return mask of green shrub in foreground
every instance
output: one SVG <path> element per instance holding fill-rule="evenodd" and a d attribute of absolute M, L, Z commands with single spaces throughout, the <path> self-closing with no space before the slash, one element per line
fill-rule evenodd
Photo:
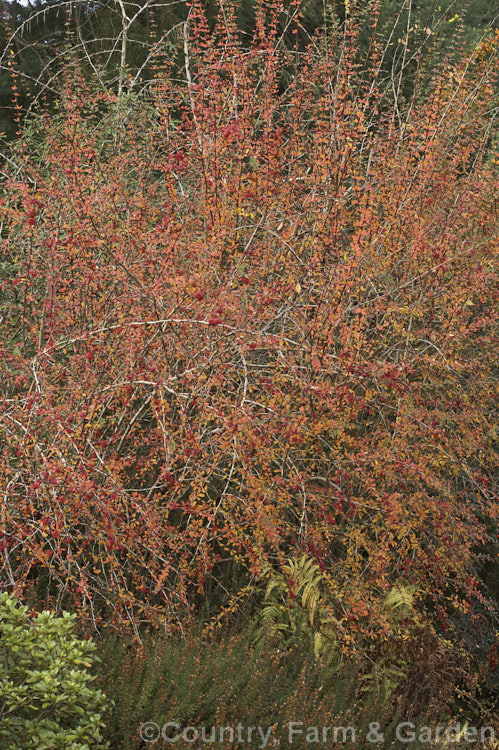
<path fill-rule="evenodd" d="M 1 593 L 0 598 L 0 746 L 5 750 L 59 750 L 97 750 L 107 747 L 102 738 L 102 715 L 107 703 L 104 694 L 89 684 L 95 679 L 87 670 L 96 661 L 95 646 L 90 640 L 79 641 L 72 632 L 74 616 L 65 612 L 60 618 L 45 610 L 31 619 L 28 610 L 7 593 Z"/>
<path fill-rule="evenodd" d="M 224 727 L 249 726 L 273 727 L 268 750 L 274 747 L 273 742 L 298 750 L 314 747 L 304 741 L 289 746 L 287 728 L 290 722 L 303 721 L 308 726 L 357 726 L 359 735 L 354 743 L 347 739 L 341 746 L 343 750 L 367 750 L 375 745 L 365 742 L 370 722 L 379 721 L 387 730 L 387 736 L 393 736 L 390 727 L 397 717 L 381 685 L 363 685 L 358 663 L 351 661 L 345 663 L 316 661 L 299 641 L 284 650 L 269 642 L 254 643 L 254 633 L 248 631 L 233 635 L 218 633 L 213 637 L 192 631 L 184 638 L 154 634 L 145 637 L 141 649 L 121 634 L 105 634 L 98 646 L 103 661 L 99 681 L 115 707 L 104 732 L 113 750 L 138 750 L 152 743 L 151 735 L 145 745 L 141 737 L 141 727 L 153 723 L 152 737 L 157 738 L 154 749 L 196 750 L 204 744 L 205 750 L 257 749 L 261 741 L 235 740 L 189 743 L 180 738 L 172 743 L 158 735 L 158 728 L 167 722 L 175 722 L 181 727 Z"/>
<path fill-rule="evenodd" d="M 420 727 L 430 727 L 434 739 L 437 727 L 488 727 L 494 724 L 490 715 L 474 722 L 451 702 L 453 691 L 447 692 L 441 684 L 454 679 L 452 659 L 428 630 L 420 632 L 407 652 L 407 675 L 397 668 L 398 658 L 380 655 L 375 663 L 359 654 L 341 657 L 338 653 L 314 657 L 313 645 L 298 633 L 283 646 L 282 641 L 271 636 L 255 639 L 254 627 L 244 627 L 237 631 L 203 632 L 194 627 L 182 637 L 155 632 L 143 633 L 141 647 L 124 633 L 104 632 L 97 642 L 102 664 L 98 683 L 113 702 L 113 710 L 104 730 L 112 750 L 143 750 L 150 745 L 155 750 L 256 750 L 264 741 L 259 737 L 249 741 L 246 730 L 251 727 L 271 728 L 271 737 L 264 750 L 278 747 L 299 750 L 326 748 L 341 750 L 370 750 L 378 748 L 425 750 L 429 747 L 447 750 L 471 744 L 438 742 L 430 745 L 427 737 L 419 738 Z M 289 741 L 289 726 L 295 722 L 303 722 L 303 727 L 331 727 L 330 741 L 323 743 L 307 739 L 305 730 Z M 397 736 L 397 727 L 402 722 L 414 723 L 415 738 L 409 742 Z M 377 727 L 383 735 L 383 743 L 373 741 Z M 203 742 L 201 732 L 204 726 L 210 741 Z M 240 722 L 242 729 L 241 740 L 234 731 Z M 222 738 L 219 731 L 224 727 L 230 728 Z M 197 743 L 192 734 L 194 729 L 200 733 Z M 490 743 L 479 746 L 491 750 L 495 745 Z M 432 682 L 439 686 L 438 694 L 434 694 Z M 333 740 L 335 727 L 339 740 Z M 188 727 L 188 738 L 181 736 Z"/>

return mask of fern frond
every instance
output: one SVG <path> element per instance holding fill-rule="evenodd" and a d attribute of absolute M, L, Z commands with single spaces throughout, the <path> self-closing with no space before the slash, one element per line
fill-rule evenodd
<path fill-rule="evenodd" d="M 417 588 L 410 586 L 412 587 L 393 587 L 392 589 L 385 599 L 384 603 L 386 608 L 389 610 L 395 611 L 404 607 L 412 611 L 414 604 L 414 599 Z"/>

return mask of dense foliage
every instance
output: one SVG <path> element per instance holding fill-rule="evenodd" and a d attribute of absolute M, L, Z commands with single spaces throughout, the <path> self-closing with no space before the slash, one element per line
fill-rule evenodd
<path fill-rule="evenodd" d="M 130 626 L 137 635 L 145 625 L 181 632 L 198 618 L 213 628 L 232 615 L 261 618 L 288 637 L 304 631 L 317 652 L 358 653 L 399 666 L 421 653 L 418 644 L 470 667 L 491 687 L 497 675 L 493 645 L 497 623 L 497 595 L 491 570 L 497 561 L 497 135 L 497 35 L 491 34 L 472 51 L 452 43 L 448 57 L 423 56 L 433 29 L 424 27 L 420 46 L 400 37 L 395 51 L 385 46 L 377 3 L 350 3 L 342 23 L 333 17 L 300 45 L 284 44 L 280 3 L 255 2 L 254 36 L 238 34 L 237 8 L 227 3 L 212 20 L 195 1 L 169 48 L 150 53 L 151 81 L 141 94 L 128 89 L 120 73 L 109 87 L 101 77 L 91 80 L 77 56 L 63 72 L 55 111 L 31 117 L 4 165 L 0 275 L 0 386 L 1 582 L 18 594 L 77 610 L 96 626 Z M 286 35 L 298 37 L 302 24 L 290 5 Z"/>
<path fill-rule="evenodd" d="M 415 721 L 424 705 L 428 724 L 438 721 L 449 692 L 446 687 L 449 664 L 436 661 L 428 666 L 428 687 L 417 691 L 415 682 L 410 680 L 402 684 L 400 672 L 370 665 L 367 669 L 357 660 L 316 662 L 298 639 L 285 650 L 273 648 L 267 643 L 255 648 L 248 632 L 207 638 L 191 631 L 186 638 L 147 639 L 140 649 L 132 649 L 119 637 L 106 637 L 100 645 L 104 669 L 101 684 L 114 701 L 114 710 L 106 728 L 106 736 L 113 750 L 131 750 L 142 747 L 141 738 L 158 739 L 157 748 L 172 747 L 165 738 L 177 736 L 175 745 L 183 750 L 192 744 L 182 741 L 181 732 L 183 727 L 206 728 L 207 746 L 215 748 L 236 748 L 248 743 L 248 727 L 260 727 L 267 738 L 267 747 L 281 746 L 299 748 L 321 745 L 305 739 L 306 727 L 332 727 L 327 746 L 349 750 L 368 750 L 373 745 L 371 726 L 377 726 L 384 739 L 383 747 L 404 748 L 407 743 L 397 741 L 397 726 L 404 721 Z M 242 728 L 239 742 L 236 735 L 230 742 L 230 729 L 226 734 L 226 742 L 220 741 L 220 727 L 235 728 L 239 722 Z M 302 721 L 303 733 L 289 741 L 289 727 Z M 264 738 L 255 733 L 252 746 L 262 747 Z M 411 750 L 424 750 L 426 743 L 410 742 Z M 345 730 L 338 729 L 337 742 L 333 742 L 335 726 Z M 165 731 L 162 726 L 171 722 Z"/>
<path fill-rule="evenodd" d="M 0 735 L 2 748 L 6 750 L 30 749 L 49 750 L 62 749 L 85 750 L 107 747 L 102 738 L 103 714 L 106 708 L 106 699 L 102 692 L 90 684 L 95 678 L 87 670 L 95 664 L 95 645 L 89 640 L 77 640 L 72 631 L 75 615 L 66 614 L 56 618 L 52 612 L 43 612 L 31 619 L 27 608 L 5 592 L 0 597 Z"/>
<path fill-rule="evenodd" d="M 132 0 L 79 0 L 75 3 L 64 0 L 32 0 L 22 4 L 14 0 L 2 0 L 0 24 L 0 131 L 14 137 L 17 129 L 16 116 L 30 110 L 33 105 L 41 101 L 46 105 L 53 103 L 59 88 L 59 79 L 69 60 L 77 60 L 85 75 L 98 80 L 100 85 L 106 87 L 117 86 L 135 91 L 146 89 L 155 75 L 157 54 L 171 54 L 189 12 L 189 4 L 181 0 L 157 0 L 137 3 Z M 405 66 L 404 75 L 411 77 L 423 46 L 426 58 L 445 59 L 457 37 L 475 45 L 492 29 L 498 29 L 499 11 L 490 0 L 441 0 L 438 4 L 427 0 L 380 0 L 375 4 L 376 28 L 379 42 L 386 47 L 383 74 L 387 76 Z M 276 31 L 283 47 L 303 50 L 323 23 L 343 23 L 351 4 L 342 0 L 298 0 L 282 3 L 276 21 Z M 255 29 L 257 4 L 252 0 L 230 0 L 235 7 L 235 23 L 242 41 L 249 47 Z M 368 54 L 372 14 L 371 1 L 356 4 L 357 19 L 362 25 L 358 41 L 361 55 Z M 210 29 L 216 25 L 219 8 L 216 0 L 203 0 L 202 4 Z"/>

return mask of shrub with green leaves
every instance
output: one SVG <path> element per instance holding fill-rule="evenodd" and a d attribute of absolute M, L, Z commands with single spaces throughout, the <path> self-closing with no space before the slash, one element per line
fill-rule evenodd
<path fill-rule="evenodd" d="M 299 638 L 285 649 L 276 647 L 271 639 L 261 638 L 256 641 L 254 627 L 243 627 L 237 632 L 207 629 L 204 633 L 194 628 L 183 635 L 166 637 L 156 632 L 144 633 L 141 647 L 122 634 L 105 632 L 98 644 L 103 664 L 99 680 L 104 690 L 113 700 L 113 712 L 104 732 L 113 750 L 143 750 L 146 746 L 141 736 L 141 726 L 151 723 L 159 730 L 167 722 L 176 722 L 181 727 L 205 728 L 210 736 L 211 728 L 234 727 L 239 723 L 244 727 L 272 727 L 272 737 L 266 748 L 272 749 L 274 740 L 283 748 L 297 750 L 319 748 L 317 744 L 289 743 L 289 723 L 303 720 L 303 726 L 355 726 L 358 735 L 353 742 L 351 736 L 336 746 L 344 750 L 371 750 L 374 746 L 365 740 L 371 722 L 378 721 L 385 731 L 387 743 L 393 740 L 392 726 L 398 718 L 393 703 L 386 699 L 383 683 L 372 680 L 364 686 L 361 660 L 316 659 Z M 204 744 L 205 750 L 253 750 L 261 745 L 260 741 L 247 744 L 247 735 L 243 734 L 244 742 L 235 737 L 223 741 L 218 738 Z M 150 746 L 157 750 L 195 750 L 204 743 L 193 744 L 180 736 L 174 743 L 161 736 Z M 410 750 L 421 750 L 416 743 Z"/>
<path fill-rule="evenodd" d="M 30 750 L 35 747 L 39 750 L 95 750 L 107 747 L 102 738 L 103 714 L 106 707 L 105 695 L 90 684 L 95 678 L 87 671 L 97 660 L 94 643 L 89 640 L 79 641 L 73 633 L 74 615 L 64 612 L 60 618 L 48 610 L 31 617 L 27 608 L 6 592 L 0 595 L 0 746 L 5 750 Z"/>

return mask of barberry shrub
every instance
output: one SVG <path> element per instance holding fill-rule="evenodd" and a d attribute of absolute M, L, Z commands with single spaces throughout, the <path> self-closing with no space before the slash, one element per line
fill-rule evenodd
<path fill-rule="evenodd" d="M 0 542 L 2 580 L 50 601 L 55 596 L 98 623 L 160 626 L 170 633 L 199 615 L 211 620 L 254 605 L 262 575 L 275 570 L 278 581 L 304 554 L 316 562 L 339 649 L 364 648 L 428 617 L 436 633 L 449 638 L 493 616 L 494 606 L 478 579 L 479 553 L 497 529 L 497 434 L 493 419 L 497 401 L 497 156 L 492 135 L 497 104 L 497 38 L 423 71 L 413 56 L 410 82 L 387 70 L 385 51 L 376 36 L 376 3 L 371 4 L 369 56 L 359 58 L 359 33 L 365 50 L 365 13 L 352 1 L 343 24 L 325 23 L 303 51 L 279 43 L 280 2 L 256 2 L 254 36 L 243 44 L 235 30 L 234 7 L 225 2 L 214 29 L 209 28 L 200 2 L 194 1 L 171 58 L 162 51 L 154 80 L 143 95 L 116 94 L 84 81 L 76 67 L 65 76 L 56 114 L 35 117 L 4 165 L 0 294 L 0 483 L 5 489 Z M 384 605 L 392 589 L 416 591 L 408 616 L 396 621 Z M 288 34 L 299 24 L 299 7 L 289 18 Z M 402 66 L 406 48 L 401 40 L 396 57 Z"/>

